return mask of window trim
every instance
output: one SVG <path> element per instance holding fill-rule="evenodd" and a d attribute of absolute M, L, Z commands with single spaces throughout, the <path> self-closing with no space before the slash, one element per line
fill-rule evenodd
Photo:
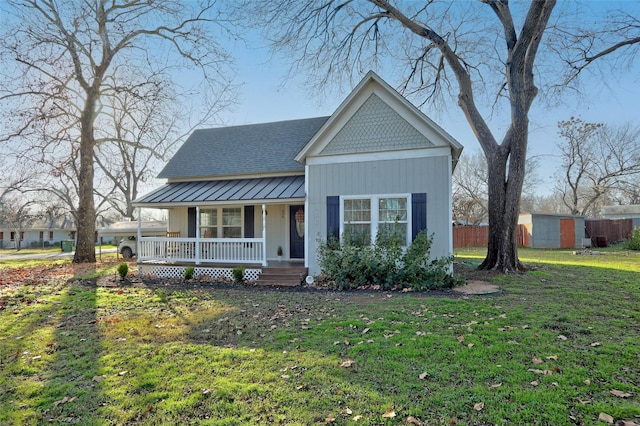
<path fill-rule="evenodd" d="M 348 200 L 369 199 L 371 204 L 371 242 L 373 243 L 378 233 L 378 228 L 380 223 L 379 212 L 379 199 L 396 198 L 405 198 L 407 201 L 406 210 L 407 208 L 406 229 L 406 240 L 403 246 L 405 247 L 410 245 L 412 236 L 412 193 L 389 193 L 387 194 L 370 194 L 348 195 L 341 195 L 339 199 L 339 212 L 340 240 L 342 241 L 345 230 L 344 213 L 344 201 Z"/>

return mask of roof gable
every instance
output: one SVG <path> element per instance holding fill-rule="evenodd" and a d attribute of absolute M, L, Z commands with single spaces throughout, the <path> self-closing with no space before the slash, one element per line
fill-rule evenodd
<path fill-rule="evenodd" d="M 288 172 L 303 172 L 304 168 L 292 159 L 327 120 L 328 116 L 307 119 L 293 120 L 278 122 L 195 130 L 189 137 L 160 173 L 157 178 L 177 179 L 230 176 L 234 175 Z"/>
<path fill-rule="evenodd" d="M 353 115 L 324 148 L 319 154 L 323 155 L 372 152 L 405 149 L 415 149 L 435 146 L 429 140 L 376 94 L 372 92 L 369 96 Z"/>
<path fill-rule="evenodd" d="M 298 154 L 294 159 L 304 165 L 308 157 L 378 152 L 414 149 L 445 147 L 451 149 L 452 160 L 455 165 L 463 148 L 461 144 L 407 100 L 371 70 L 367 74 Z"/>

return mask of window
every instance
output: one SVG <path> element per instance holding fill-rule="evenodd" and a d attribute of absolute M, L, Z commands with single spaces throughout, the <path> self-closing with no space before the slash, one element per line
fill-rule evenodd
<path fill-rule="evenodd" d="M 379 234 L 388 237 L 396 236 L 402 241 L 407 241 L 407 198 L 380 198 L 378 203 L 379 207 L 378 226 L 378 230 Z"/>
<path fill-rule="evenodd" d="M 11 241 L 15 241 L 15 233 L 16 232 L 12 231 L 10 233 L 10 239 Z"/>
<path fill-rule="evenodd" d="M 202 238 L 242 238 L 242 207 L 225 207 L 223 208 L 200 209 L 200 234 Z"/>
<path fill-rule="evenodd" d="M 49 231 L 49 239 L 51 242 L 54 238 L 54 233 L 53 231 Z"/>
<path fill-rule="evenodd" d="M 39 241 L 43 241 L 44 237 L 44 231 L 39 231 Z"/>
<path fill-rule="evenodd" d="M 348 197 L 343 197 L 342 208 L 342 234 L 345 238 L 349 238 L 356 243 L 369 244 L 379 236 L 387 238 L 394 237 L 399 238 L 403 245 L 409 244 L 409 230 L 408 226 L 410 222 L 409 195 L 399 196 L 395 195 L 391 196 L 374 195 L 372 196 L 354 198 Z"/>
<path fill-rule="evenodd" d="M 222 220 L 223 238 L 242 238 L 242 209 L 238 207 L 239 208 L 222 208 Z"/>
<path fill-rule="evenodd" d="M 371 244 L 371 199 L 344 199 L 344 212 L 343 210 L 344 220 L 343 235 L 353 242 L 364 244 Z"/>
<path fill-rule="evenodd" d="M 200 233 L 201 237 L 206 238 L 218 238 L 217 227 L 218 222 L 217 219 L 217 209 L 200 209 Z"/>

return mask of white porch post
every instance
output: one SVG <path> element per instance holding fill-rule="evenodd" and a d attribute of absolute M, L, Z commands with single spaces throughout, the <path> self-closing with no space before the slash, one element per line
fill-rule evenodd
<path fill-rule="evenodd" d="M 201 263 L 200 260 L 200 255 L 201 257 L 200 250 L 200 207 L 196 205 L 196 240 L 195 245 L 196 243 L 195 252 L 195 260 L 196 260 L 195 264 L 198 265 Z"/>
<path fill-rule="evenodd" d="M 137 228 L 136 249 L 136 258 L 139 259 L 140 257 L 140 247 L 141 241 L 140 243 L 141 235 L 141 207 L 137 207 Z"/>
<path fill-rule="evenodd" d="M 263 251 L 262 255 L 263 259 L 262 262 L 262 266 L 267 266 L 267 255 L 266 234 L 266 205 L 262 203 L 262 239 Z"/>

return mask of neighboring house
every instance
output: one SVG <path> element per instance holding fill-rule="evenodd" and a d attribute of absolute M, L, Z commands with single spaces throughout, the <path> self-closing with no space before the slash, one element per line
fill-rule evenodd
<path fill-rule="evenodd" d="M 640 227 L 640 205 L 636 204 L 637 205 L 619 205 L 603 206 L 601 210 L 603 217 L 607 219 L 631 219 L 633 227 Z"/>
<path fill-rule="evenodd" d="M 523 239 L 523 246 L 537 248 L 548 248 L 552 249 L 561 248 L 582 248 L 591 246 L 591 240 L 585 233 L 585 217 L 581 216 L 554 214 L 525 213 L 520 215 L 518 223 L 525 226 L 526 230 L 526 234 Z"/>
<path fill-rule="evenodd" d="M 269 123 L 197 130 L 191 135 L 157 177 L 168 179 L 165 185 L 133 202 L 137 207 L 168 209 L 168 229 L 173 238 L 141 238 L 138 251 L 141 273 L 180 277 L 186 265 L 195 264 L 206 274 L 205 267 L 217 268 L 210 274 L 230 276 L 227 268 L 243 264 L 247 265 L 248 277 L 255 280 L 269 266 L 275 265 L 279 246 L 288 264 L 299 262 L 312 276 L 320 273 L 317 254 L 320 241 L 326 241 L 330 234 L 340 238 L 347 230 L 363 233 L 373 240 L 378 232 L 392 229 L 404 235 L 407 246 L 422 228 L 434 235 L 431 253 L 435 258 L 452 255 L 452 172 L 464 147 L 374 73 L 370 71 L 331 116 Z"/>
<path fill-rule="evenodd" d="M 58 218 L 43 219 L 37 220 L 33 223 L 18 230 L 13 227 L 6 225 L 0 225 L 0 248 L 16 248 L 16 244 L 19 243 L 21 248 L 26 248 L 34 246 L 41 247 L 58 246 L 60 241 L 74 239 L 76 231 L 75 223 L 70 219 L 66 217 L 56 217 Z"/>

